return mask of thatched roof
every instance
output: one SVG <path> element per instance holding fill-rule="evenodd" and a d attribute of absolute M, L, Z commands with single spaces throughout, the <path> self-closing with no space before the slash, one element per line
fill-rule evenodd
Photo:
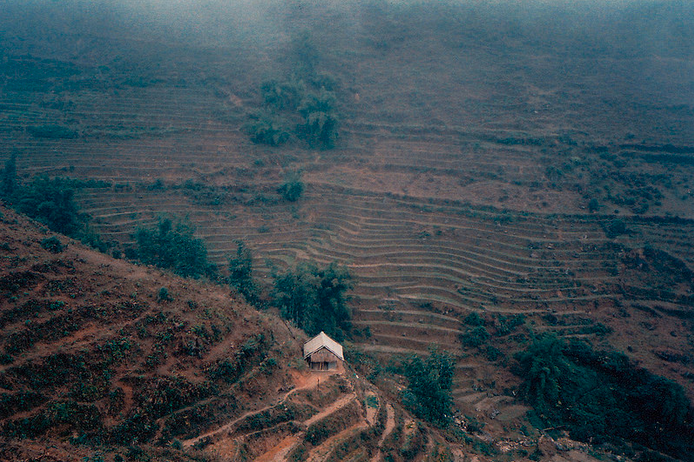
<path fill-rule="evenodd" d="M 304 359 L 323 348 L 327 349 L 340 359 L 344 361 L 343 353 L 343 349 L 341 345 L 329 337 L 322 331 L 317 336 L 305 343 L 303 349 Z"/>

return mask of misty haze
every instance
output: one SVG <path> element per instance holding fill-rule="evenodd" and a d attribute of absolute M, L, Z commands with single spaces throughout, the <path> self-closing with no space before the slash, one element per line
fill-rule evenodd
<path fill-rule="evenodd" d="M 441 0 L 3 0 L 0 11 L 0 461 L 122 462 L 129 461 L 636 461 L 694 460 L 694 4 L 688 1 L 630 0 Z"/>

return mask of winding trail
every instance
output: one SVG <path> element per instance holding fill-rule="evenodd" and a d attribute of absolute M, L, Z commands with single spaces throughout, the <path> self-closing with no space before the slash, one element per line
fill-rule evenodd
<path fill-rule="evenodd" d="M 392 405 L 388 404 L 386 408 L 387 414 L 387 418 L 385 427 L 380 439 L 378 443 L 378 448 L 376 454 L 372 457 L 371 462 L 377 462 L 383 460 L 383 455 L 381 451 L 381 448 L 386 438 L 388 437 L 395 427 L 395 414 Z"/>
<path fill-rule="evenodd" d="M 229 422 L 221 427 L 198 436 L 194 438 L 183 441 L 183 447 L 190 447 L 199 441 L 209 437 L 213 437 L 230 429 L 236 424 L 248 416 L 256 414 L 272 408 L 282 403 L 295 392 L 306 389 L 313 389 L 318 385 L 320 376 L 313 374 L 305 378 L 301 376 L 295 378 L 295 382 L 298 386 L 281 395 L 279 399 L 274 403 L 257 410 L 250 411 Z"/>

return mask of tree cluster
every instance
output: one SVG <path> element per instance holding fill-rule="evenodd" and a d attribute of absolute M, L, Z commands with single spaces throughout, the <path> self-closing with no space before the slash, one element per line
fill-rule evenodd
<path fill-rule="evenodd" d="M 351 276 L 346 267 L 332 263 L 324 267 L 320 267 L 311 262 L 302 262 L 295 267 L 275 276 L 273 295 L 273 304 L 279 308 L 282 316 L 287 319 L 292 321 L 310 335 L 315 335 L 322 331 L 339 341 L 343 339 L 346 331 L 350 329 L 351 314 L 346 303 L 345 292 L 351 288 Z"/>
<path fill-rule="evenodd" d="M 290 56 L 294 59 L 294 73 L 290 78 L 283 80 L 269 80 L 262 83 L 260 88 L 263 101 L 263 107 L 250 113 L 245 129 L 253 142 L 274 146 L 278 146 L 294 138 L 303 139 L 312 147 L 322 149 L 331 149 L 337 140 L 339 120 L 336 114 L 336 96 L 334 89 L 336 85 L 333 78 L 316 72 L 316 67 L 321 58 L 309 34 L 305 32 L 293 40 Z"/>
<path fill-rule="evenodd" d="M 694 449 L 694 411 L 682 387 L 676 383 L 634 366 L 625 355 L 615 352 L 595 352 L 585 343 L 574 341 L 567 344 L 553 335 L 540 336 L 524 351 L 516 355 L 517 363 L 514 372 L 524 379 L 519 391 L 522 398 L 533 406 L 536 423 L 541 426 L 566 428 L 573 438 L 598 444 L 603 443 L 622 444 L 630 441 L 635 447 L 642 446 L 679 458 L 688 458 Z"/>
<path fill-rule="evenodd" d="M 247 248 L 243 242 L 239 240 L 237 243 L 237 251 L 235 256 L 230 257 L 228 266 L 229 274 L 227 281 L 232 288 L 243 296 L 247 302 L 254 305 L 258 304 L 259 298 L 259 289 L 253 276 L 253 258 L 251 250 Z"/>
<path fill-rule="evenodd" d="M 89 216 L 80 212 L 79 208 L 74 199 L 75 188 L 80 185 L 80 181 L 67 178 L 39 176 L 33 178 L 30 182 L 23 184 L 18 180 L 16 165 L 16 155 L 12 154 L 5 163 L 0 180 L 0 197 L 7 205 L 24 214 L 42 223 L 52 230 L 80 240 L 84 243 L 105 252 L 108 247 L 101 239 L 89 226 Z"/>
<path fill-rule="evenodd" d="M 452 396 L 451 392 L 455 367 L 454 358 L 446 352 L 431 347 L 429 356 L 424 359 L 417 355 L 410 356 L 402 365 L 403 375 L 407 378 L 409 385 L 402 395 L 403 402 L 416 416 L 441 427 L 446 427 L 450 422 L 452 415 Z"/>
<path fill-rule="evenodd" d="M 136 246 L 126 250 L 126 257 L 136 259 L 146 264 L 154 265 L 171 271 L 183 277 L 191 277 L 196 278 L 204 276 L 211 277 L 216 277 L 216 267 L 208 261 L 206 245 L 201 239 L 194 237 L 194 228 L 184 220 L 174 224 L 169 218 L 162 218 L 155 229 L 138 228 L 135 233 Z"/>

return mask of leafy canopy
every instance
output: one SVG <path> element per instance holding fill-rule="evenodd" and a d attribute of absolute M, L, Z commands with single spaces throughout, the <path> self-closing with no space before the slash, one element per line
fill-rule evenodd
<path fill-rule="evenodd" d="M 301 178 L 301 172 L 291 172 L 287 174 L 287 175 L 283 184 L 278 188 L 278 192 L 282 195 L 284 199 L 290 202 L 294 202 L 298 200 L 303 193 L 304 189 L 304 184 Z"/>
<path fill-rule="evenodd" d="M 410 356 L 403 364 L 403 373 L 410 383 L 402 395 L 403 402 L 415 415 L 436 425 L 446 427 L 450 422 L 452 414 L 452 397 L 451 392 L 455 367 L 455 361 L 450 354 L 435 347 L 431 347 L 429 356 L 424 359 L 417 355 Z"/>
<path fill-rule="evenodd" d="M 253 276 L 253 258 L 251 250 L 244 245 L 243 241 L 238 240 L 237 242 L 237 251 L 235 256 L 230 257 L 228 268 L 229 272 L 228 283 L 234 290 L 243 295 L 247 302 L 254 304 L 258 303 L 258 288 Z"/>
<path fill-rule="evenodd" d="M 332 263 L 322 268 L 311 262 L 301 262 L 294 268 L 275 276 L 273 295 L 273 302 L 280 310 L 283 317 L 294 322 L 310 335 L 315 335 L 322 331 L 339 341 L 344 338 L 344 332 L 350 329 L 351 312 L 346 304 L 345 292 L 352 287 L 351 282 L 351 275 L 346 267 Z"/>
<path fill-rule="evenodd" d="M 153 265 L 170 270 L 181 276 L 197 278 L 203 276 L 216 277 L 216 267 L 207 260 L 207 250 L 203 241 L 193 236 L 194 228 L 186 221 L 179 221 L 174 224 L 169 218 L 160 219 L 157 227 L 153 229 L 139 228 L 135 232 L 136 248 L 129 250 L 129 257 L 138 259 L 144 263 Z"/>
<path fill-rule="evenodd" d="M 553 335 L 544 335 L 535 339 L 527 350 L 517 354 L 514 372 L 525 379 L 519 389 L 521 397 L 534 407 L 534 419 L 544 426 L 566 428 L 573 438 L 598 444 L 605 442 L 619 444 L 628 441 L 665 453 L 677 458 L 691 455 L 694 450 L 694 412 L 682 387 L 674 382 L 635 367 L 624 354 L 613 352 L 595 352 L 585 343 L 574 341 L 567 344 Z"/>
<path fill-rule="evenodd" d="M 21 188 L 15 188 L 11 201 L 18 211 L 38 220 L 54 231 L 70 236 L 75 236 L 83 229 L 86 219 L 79 211 L 78 207 L 73 199 L 74 193 L 72 181 L 66 178 L 50 178 L 42 176 L 33 178 L 31 183 Z"/>

